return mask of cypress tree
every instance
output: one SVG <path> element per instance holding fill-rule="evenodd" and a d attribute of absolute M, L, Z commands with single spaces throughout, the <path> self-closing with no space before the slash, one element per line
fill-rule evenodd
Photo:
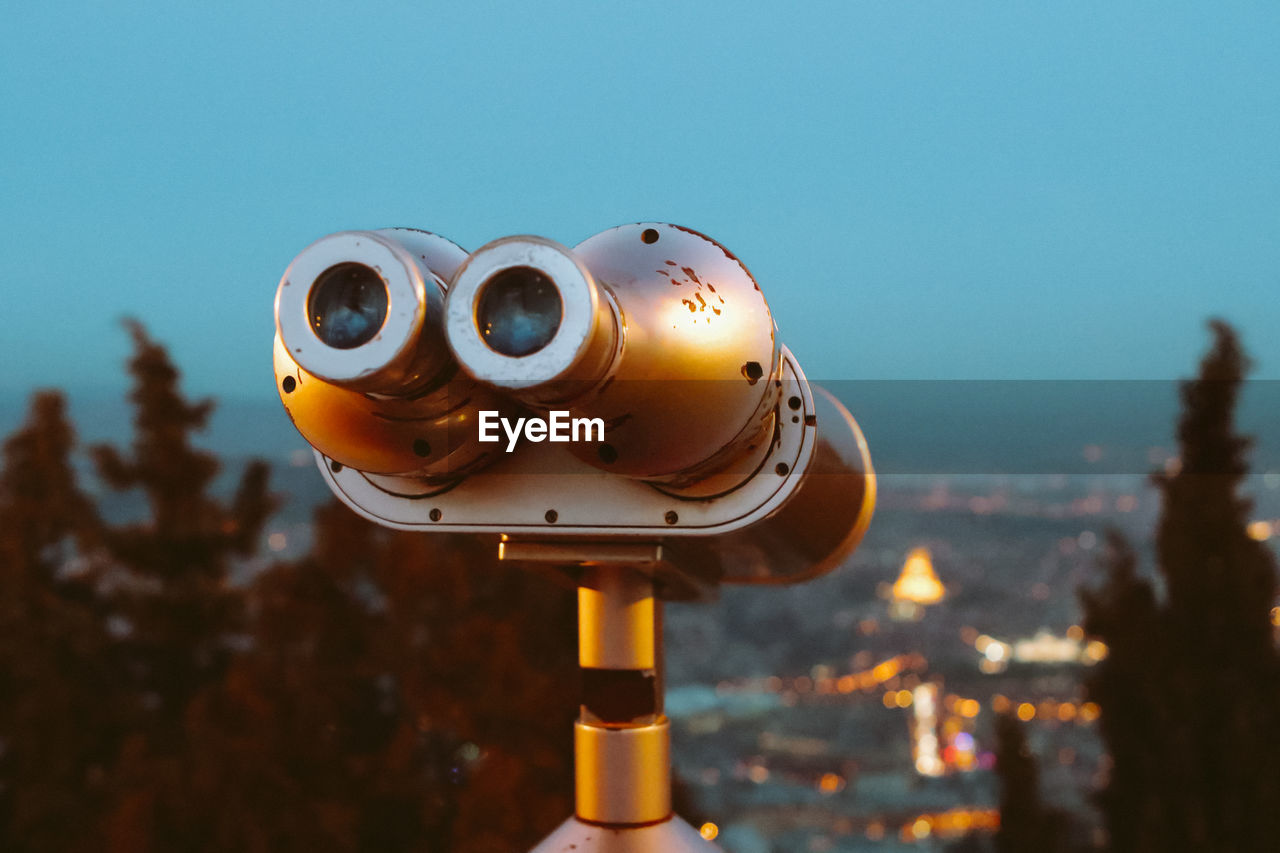
<path fill-rule="evenodd" d="M 1038 765 L 1026 739 L 1022 724 L 1013 716 L 1006 713 L 996 717 L 996 771 L 1001 784 L 1000 807 L 1001 823 L 993 843 L 996 853 L 1057 853 L 1068 849 L 1066 833 L 1068 827 L 1065 817 L 1060 811 L 1046 806 L 1041 798 Z"/>
<path fill-rule="evenodd" d="M 1110 779 L 1099 798 L 1112 849 L 1120 853 L 1183 851 L 1239 853 L 1275 850 L 1280 832 L 1280 669 L 1270 616 L 1276 594 L 1276 570 L 1272 553 L 1246 533 L 1251 503 L 1238 493 L 1247 469 L 1248 441 L 1235 432 L 1234 411 L 1248 362 L 1232 329 L 1215 321 L 1214 344 L 1201 363 L 1199 377 L 1181 386 L 1183 410 L 1178 429 L 1180 468 L 1154 477 L 1164 499 L 1155 544 L 1159 589 L 1139 572 L 1137 556 L 1121 538 L 1112 535 L 1103 586 L 1083 593 L 1086 631 L 1107 643 L 1111 653 L 1093 672 L 1085 686 L 1102 710 L 1101 732 L 1111 757 Z"/>

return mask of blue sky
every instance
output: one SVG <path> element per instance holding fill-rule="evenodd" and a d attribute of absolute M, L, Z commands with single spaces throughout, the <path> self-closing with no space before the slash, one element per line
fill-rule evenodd
<path fill-rule="evenodd" d="M 128 343 L 117 320 L 136 314 L 172 349 L 194 392 L 269 398 L 271 303 L 278 277 L 298 250 L 331 230 L 406 225 L 438 231 L 471 249 L 505 233 L 538 233 L 571 244 L 618 223 L 656 218 L 691 226 L 718 238 L 750 266 L 771 301 L 781 332 L 813 378 L 1165 378 L 1188 374 L 1207 341 L 1203 319 L 1218 314 L 1239 325 L 1263 377 L 1280 378 L 1280 4 L 1270 3 L 947 3 L 716 4 L 229 3 L 10 4 L 0 36 L 0 294 L 7 312 L 0 335 L 0 391 L 44 385 L 118 390 Z"/>

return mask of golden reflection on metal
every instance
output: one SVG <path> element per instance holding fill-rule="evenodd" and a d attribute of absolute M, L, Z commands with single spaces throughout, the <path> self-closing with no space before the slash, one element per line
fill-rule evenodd
<path fill-rule="evenodd" d="M 675 560 L 713 560 L 726 568 L 726 581 L 749 584 L 799 583 L 818 577 L 838 567 L 852 554 L 869 528 L 876 504 L 877 482 L 866 440 L 853 417 L 836 398 L 820 386 L 812 386 L 818 437 L 814 453 L 796 490 L 782 506 L 766 518 L 727 537 L 715 537 L 705 541 L 673 542 L 669 548 Z"/>
<path fill-rule="evenodd" d="M 654 596 L 653 580 L 637 569 L 611 566 L 584 569 L 578 589 L 580 642 L 579 647 L 580 665 L 585 668 L 625 670 L 655 670 L 657 665 L 656 648 L 657 603 Z"/>
<path fill-rule="evenodd" d="M 278 335 L 274 347 L 274 366 L 277 392 L 291 421 L 311 446 L 333 461 L 365 473 L 421 477 L 425 479 L 455 477 L 474 468 L 493 455 L 497 445 L 479 443 L 472 420 L 479 405 L 498 406 L 496 400 L 482 389 L 445 386 L 431 394 L 413 399 L 371 396 L 324 381 L 303 370 L 290 356 Z M 461 406 L 454 403 L 459 397 L 465 401 Z"/>
<path fill-rule="evenodd" d="M 720 245 L 698 232 L 660 223 L 640 223 L 607 230 L 575 246 L 573 252 L 612 295 L 621 313 L 624 338 L 611 385 L 578 405 L 584 414 L 601 417 L 612 426 L 606 436 L 618 456 L 606 466 L 586 447 L 573 448 L 583 460 L 611 471 L 680 489 L 729 466 L 772 431 L 781 353 L 768 305 L 748 270 Z M 659 234 L 652 243 L 642 239 L 647 230 Z"/>
<path fill-rule="evenodd" d="M 670 761 L 670 724 L 666 717 L 648 725 L 619 728 L 608 728 L 579 722 L 575 724 L 576 796 L 576 814 L 583 820 L 597 823 L 634 825 L 663 820 L 671 814 Z"/>

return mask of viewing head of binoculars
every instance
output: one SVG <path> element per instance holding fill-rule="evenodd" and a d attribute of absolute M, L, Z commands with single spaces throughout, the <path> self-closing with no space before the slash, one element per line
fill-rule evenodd
<path fill-rule="evenodd" d="M 312 447 L 332 491 L 358 512 L 389 527 L 502 535 L 507 541 L 648 542 L 660 547 L 664 560 L 705 582 L 796 580 L 834 567 L 857 545 L 873 513 L 875 481 L 865 441 L 855 421 L 835 398 L 811 386 L 778 334 L 762 290 L 743 264 L 727 249 L 699 232 L 664 223 L 639 223 L 606 230 L 571 248 L 538 236 L 504 237 L 469 253 L 438 235 L 411 229 L 341 232 L 323 238 L 302 251 L 287 268 L 276 295 L 275 368 L 278 392 L 293 422 Z"/>

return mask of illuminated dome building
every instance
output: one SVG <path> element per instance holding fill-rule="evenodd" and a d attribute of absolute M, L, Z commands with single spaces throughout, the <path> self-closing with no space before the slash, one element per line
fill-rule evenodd
<path fill-rule="evenodd" d="M 920 546 L 909 553 L 898 578 L 891 587 L 889 612 L 892 618 L 903 621 L 915 621 L 922 617 L 926 606 L 938 603 L 945 597 L 946 589 L 935 574 L 929 549 Z"/>

